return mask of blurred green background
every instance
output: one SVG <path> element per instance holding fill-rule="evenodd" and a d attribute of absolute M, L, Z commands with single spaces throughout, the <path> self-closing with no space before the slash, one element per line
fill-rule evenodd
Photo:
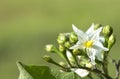
<path fill-rule="evenodd" d="M 48 54 L 45 50 L 44 48 L 46 44 L 51 44 L 51 43 L 55 44 L 56 42 L 57 35 L 62 32 L 71 32 L 72 30 L 71 25 L 74 24 L 79 28 L 84 30 L 84 31 L 90 26 L 92 22 L 96 23 L 100 23 L 104 25 L 110 24 L 114 29 L 114 34 L 116 35 L 117 41 L 116 45 L 115 45 L 111 51 L 110 55 L 114 58 L 116 59 L 120 58 L 120 40 L 120 10 L 120 0 L 0 0 L 0 79 L 17 79 L 19 74 L 18 69 L 17 71 L 16 61 L 21 61 L 27 64 L 45 65 L 46 62 L 43 61 L 41 57 L 46 54 Z M 113 70 L 113 66 L 111 65 L 110 64 L 111 75 L 114 75 L 115 70 Z M 57 57 L 54 59 L 58 61 Z"/>

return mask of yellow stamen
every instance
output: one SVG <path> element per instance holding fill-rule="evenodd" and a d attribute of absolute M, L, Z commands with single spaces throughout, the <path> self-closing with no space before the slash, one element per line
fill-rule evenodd
<path fill-rule="evenodd" d="M 92 47 L 93 43 L 93 40 L 92 42 L 91 40 L 86 42 L 85 41 L 84 46 L 88 48 Z"/>

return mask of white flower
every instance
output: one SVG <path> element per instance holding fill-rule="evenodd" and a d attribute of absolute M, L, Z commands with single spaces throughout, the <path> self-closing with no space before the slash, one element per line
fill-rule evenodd
<path fill-rule="evenodd" d="M 75 72 L 75 73 L 81 77 L 84 77 L 88 75 L 89 73 L 90 72 L 84 69 L 76 68 L 71 68 L 71 71 Z M 71 64 L 72 62 L 73 64 L 74 60 L 74 59 L 71 53 L 71 51 L 70 53 L 67 49 L 66 54 Z M 78 58 L 79 60 L 79 57 Z M 75 64 L 76 63 L 74 63 L 74 64 Z"/>
<path fill-rule="evenodd" d="M 78 42 L 76 43 L 77 44 L 69 48 L 72 49 L 86 49 L 87 54 L 91 61 L 94 66 L 95 64 L 95 56 L 96 56 L 98 60 L 102 61 L 103 57 L 102 53 L 100 52 L 103 51 L 108 51 L 109 49 L 103 46 L 104 45 L 100 42 L 103 41 L 104 43 L 104 39 L 102 40 L 101 41 L 102 36 L 101 38 L 100 33 L 102 31 L 102 27 L 101 27 L 96 30 L 94 30 L 94 24 L 92 24 L 92 25 L 86 32 L 82 32 L 84 31 L 78 29 L 78 28 L 73 25 L 72 26 L 74 31 L 78 37 Z"/>

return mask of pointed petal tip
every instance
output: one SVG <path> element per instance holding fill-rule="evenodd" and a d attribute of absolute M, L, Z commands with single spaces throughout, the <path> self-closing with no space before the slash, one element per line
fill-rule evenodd
<path fill-rule="evenodd" d="M 75 29 L 77 27 L 73 24 L 72 23 L 72 28 Z"/>
<path fill-rule="evenodd" d="M 76 73 L 78 75 L 83 78 L 84 77 L 88 75 L 89 73 L 90 72 L 84 69 L 72 69 L 72 71 Z"/>
<path fill-rule="evenodd" d="M 19 61 L 16 62 L 17 65 L 21 65 L 22 63 Z"/>
<path fill-rule="evenodd" d="M 70 49 L 74 49 L 73 45 L 72 47 L 68 48 Z"/>
<path fill-rule="evenodd" d="M 92 23 L 93 27 L 95 24 L 93 21 Z"/>
<path fill-rule="evenodd" d="M 109 51 L 109 49 L 107 48 L 105 48 L 105 51 Z"/>

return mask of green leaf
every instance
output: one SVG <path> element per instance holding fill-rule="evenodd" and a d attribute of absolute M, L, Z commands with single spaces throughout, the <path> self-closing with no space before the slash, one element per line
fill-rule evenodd
<path fill-rule="evenodd" d="M 78 75 L 73 72 L 62 72 L 64 71 L 61 72 L 60 70 L 52 69 L 48 68 L 50 67 L 44 66 L 29 66 L 22 64 L 24 63 L 18 62 L 17 61 L 17 65 L 20 72 L 19 79 L 81 79 Z"/>
<path fill-rule="evenodd" d="M 19 79 L 57 79 L 49 72 L 51 72 L 49 67 L 45 66 L 29 66 L 25 65 L 20 62 L 17 62 L 17 65 L 20 72 Z"/>
<path fill-rule="evenodd" d="M 73 72 L 61 72 L 57 70 L 53 69 L 51 69 L 51 74 L 52 72 L 53 76 L 55 76 L 56 79 L 81 79 L 78 75 Z"/>

